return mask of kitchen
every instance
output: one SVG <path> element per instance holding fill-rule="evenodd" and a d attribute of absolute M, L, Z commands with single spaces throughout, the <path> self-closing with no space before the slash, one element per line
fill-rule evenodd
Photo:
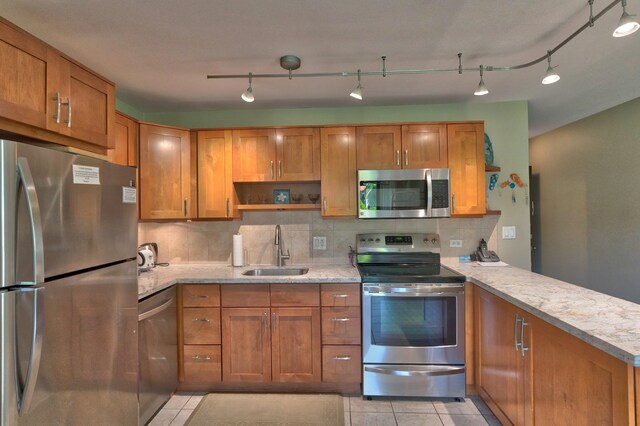
<path fill-rule="evenodd" d="M 417 231 L 438 233 L 443 243 L 442 256 L 455 258 L 474 252 L 481 237 L 487 239 L 490 248 L 497 251 L 503 260 L 510 264 L 528 269 L 530 256 L 527 235 L 529 226 L 527 196 L 523 188 L 488 191 L 488 205 L 503 214 L 475 218 L 379 220 L 366 221 L 354 219 L 333 220 L 323 219 L 321 211 L 317 207 L 307 211 L 284 210 L 242 211 L 243 221 L 218 221 L 164 222 L 142 221 L 139 226 L 139 242 L 157 241 L 160 249 L 159 261 L 172 264 L 204 261 L 228 263 L 232 247 L 232 236 L 240 231 L 250 251 L 247 255 L 249 263 L 275 265 L 274 226 L 281 223 L 284 246 L 291 254 L 289 265 L 312 264 L 348 264 L 349 247 L 356 244 L 356 234 L 367 232 L 407 233 Z M 236 113 L 204 114 L 187 116 L 167 124 L 192 129 L 258 127 L 275 127 L 287 125 L 329 126 L 338 124 L 369 123 L 414 123 L 483 120 L 486 133 L 492 138 L 495 154 L 495 163 L 506 173 L 514 172 L 523 177 L 528 176 L 528 104 L 523 101 L 487 104 L 463 104 L 403 106 L 392 107 L 370 106 L 359 108 L 357 112 L 344 108 L 336 118 L 335 108 L 314 108 L 294 110 L 252 110 L 251 117 Z M 148 122 L 163 123 L 163 113 L 142 114 L 118 98 L 116 102 L 118 110 Z M 502 239 L 499 234 L 503 226 L 515 226 L 519 236 L 514 240 Z M 326 237 L 327 250 L 313 249 L 313 237 Z M 317 184 L 310 189 L 296 188 L 305 195 L 320 192 Z M 461 240 L 462 247 L 449 247 L 449 240 Z M 292 195 L 295 189 L 280 185 L 274 189 L 291 189 Z M 144 197 L 144 185 L 140 185 L 140 198 Z M 254 83 L 258 100 L 258 79 Z"/>

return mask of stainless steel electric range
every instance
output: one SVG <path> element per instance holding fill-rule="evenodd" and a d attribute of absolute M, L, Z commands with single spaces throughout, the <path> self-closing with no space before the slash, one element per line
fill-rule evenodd
<path fill-rule="evenodd" d="M 414 233 L 397 234 L 361 234 L 357 236 L 357 265 L 363 281 L 363 396 L 465 397 L 464 276 L 441 265 L 440 260 L 440 242 L 438 234 Z"/>

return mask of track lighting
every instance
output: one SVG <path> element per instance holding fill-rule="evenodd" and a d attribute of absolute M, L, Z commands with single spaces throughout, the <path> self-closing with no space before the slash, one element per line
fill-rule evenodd
<path fill-rule="evenodd" d="M 359 68 L 357 72 L 358 83 L 357 87 L 350 93 L 350 96 L 356 99 L 361 100 L 362 100 L 362 87 L 360 83 L 361 79 L 361 71 Z"/>
<path fill-rule="evenodd" d="M 613 33 L 613 37 L 623 37 L 631 34 L 637 31 L 640 27 L 636 15 L 631 15 L 627 13 L 626 8 L 626 0 L 622 0 L 622 4 L 623 12 L 617 27 Z"/>
<path fill-rule="evenodd" d="M 480 81 L 478 86 L 474 93 L 474 95 L 478 96 L 482 96 L 487 94 L 490 92 L 489 91 L 485 84 L 483 80 L 483 65 L 480 65 Z"/>
<path fill-rule="evenodd" d="M 556 82 L 560 80 L 560 77 L 551 65 L 551 52 L 547 51 L 548 68 L 544 77 L 542 80 L 542 84 L 546 85 L 555 83 Z"/>
<path fill-rule="evenodd" d="M 254 97 L 252 89 L 252 73 L 249 73 L 249 86 L 246 91 L 242 93 L 241 97 L 245 102 L 249 102 L 249 103 L 254 101 Z"/>
<path fill-rule="evenodd" d="M 505 66 L 482 65 L 478 67 L 462 67 L 462 53 L 458 53 L 458 67 L 442 67 L 426 69 L 408 69 L 388 70 L 386 66 L 386 56 L 382 56 L 382 70 L 363 71 L 358 68 L 357 73 L 352 71 L 295 73 L 296 78 L 352 77 L 357 75 L 358 85 L 349 95 L 355 99 L 362 100 L 361 76 L 367 76 L 418 75 L 455 72 L 462 74 L 469 71 L 480 71 L 480 81 L 474 95 L 481 96 L 490 93 L 483 79 L 483 71 L 514 71 L 529 68 L 547 60 L 548 66 L 542 84 L 551 84 L 557 82 L 560 78 L 551 63 L 551 52 L 555 53 L 568 44 L 586 29 L 594 26 L 596 22 L 614 8 L 618 3 L 622 3 L 623 12 L 613 36 L 622 37 L 631 34 L 640 29 L 640 25 L 634 14 L 630 15 L 626 10 L 627 0 L 613 0 L 598 13 L 594 14 L 593 8 L 594 0 L 587 0 L 589 7 L 589 20 L 579 28 L 561 41 L 544 55 L 533 59 L 528 62 Z M 301 65 L 301 59 L 294 55 L 285 55 L 280 58 L 280 66 L 288 72 L 284 73 L 257 74 L 255 78 L 287 78 L 291 81 L 294 76 L 293 71 L 299 69 Z M 253 102 L 254 98 L 252 90 L 252 73 L 249 73 L 249 86 L 240 98 L 247 102 Z M 247 74 L 231 74 L 229 75 L 207 75 L 208 79 L 245 79 Z"/>

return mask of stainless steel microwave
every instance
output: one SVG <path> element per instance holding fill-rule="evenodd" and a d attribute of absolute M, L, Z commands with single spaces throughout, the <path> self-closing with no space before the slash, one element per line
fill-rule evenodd
<path fill-rule="evenodd" d="M 450 185 L 448 168 L 439 168 L 435 169 L 378 170 L 358 170 L 359 218 L 365 219 L 376 218 L 425 218 L 450 217 Z"/>

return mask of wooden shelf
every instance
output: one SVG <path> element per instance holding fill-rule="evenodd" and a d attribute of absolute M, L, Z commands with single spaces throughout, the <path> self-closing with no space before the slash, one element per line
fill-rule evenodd
<path fill-rule="evenodd" d="M 243 211 L 261 211 L 284 210 L 320 210 L 320 204 L 246 204 L 242 205 L 237 205 L 238 210 Z"/>
<path fill-rule="evenodd" d="M 485 164 L 485 172 L 500 172 L 501 170 L 501 168 L 497 166 L 489 165 Z"/>
<path fill-rule="evenodd" d="M 501 215 L 501 210 L 487 210 L 486 213 L 486 215 Z"/>

